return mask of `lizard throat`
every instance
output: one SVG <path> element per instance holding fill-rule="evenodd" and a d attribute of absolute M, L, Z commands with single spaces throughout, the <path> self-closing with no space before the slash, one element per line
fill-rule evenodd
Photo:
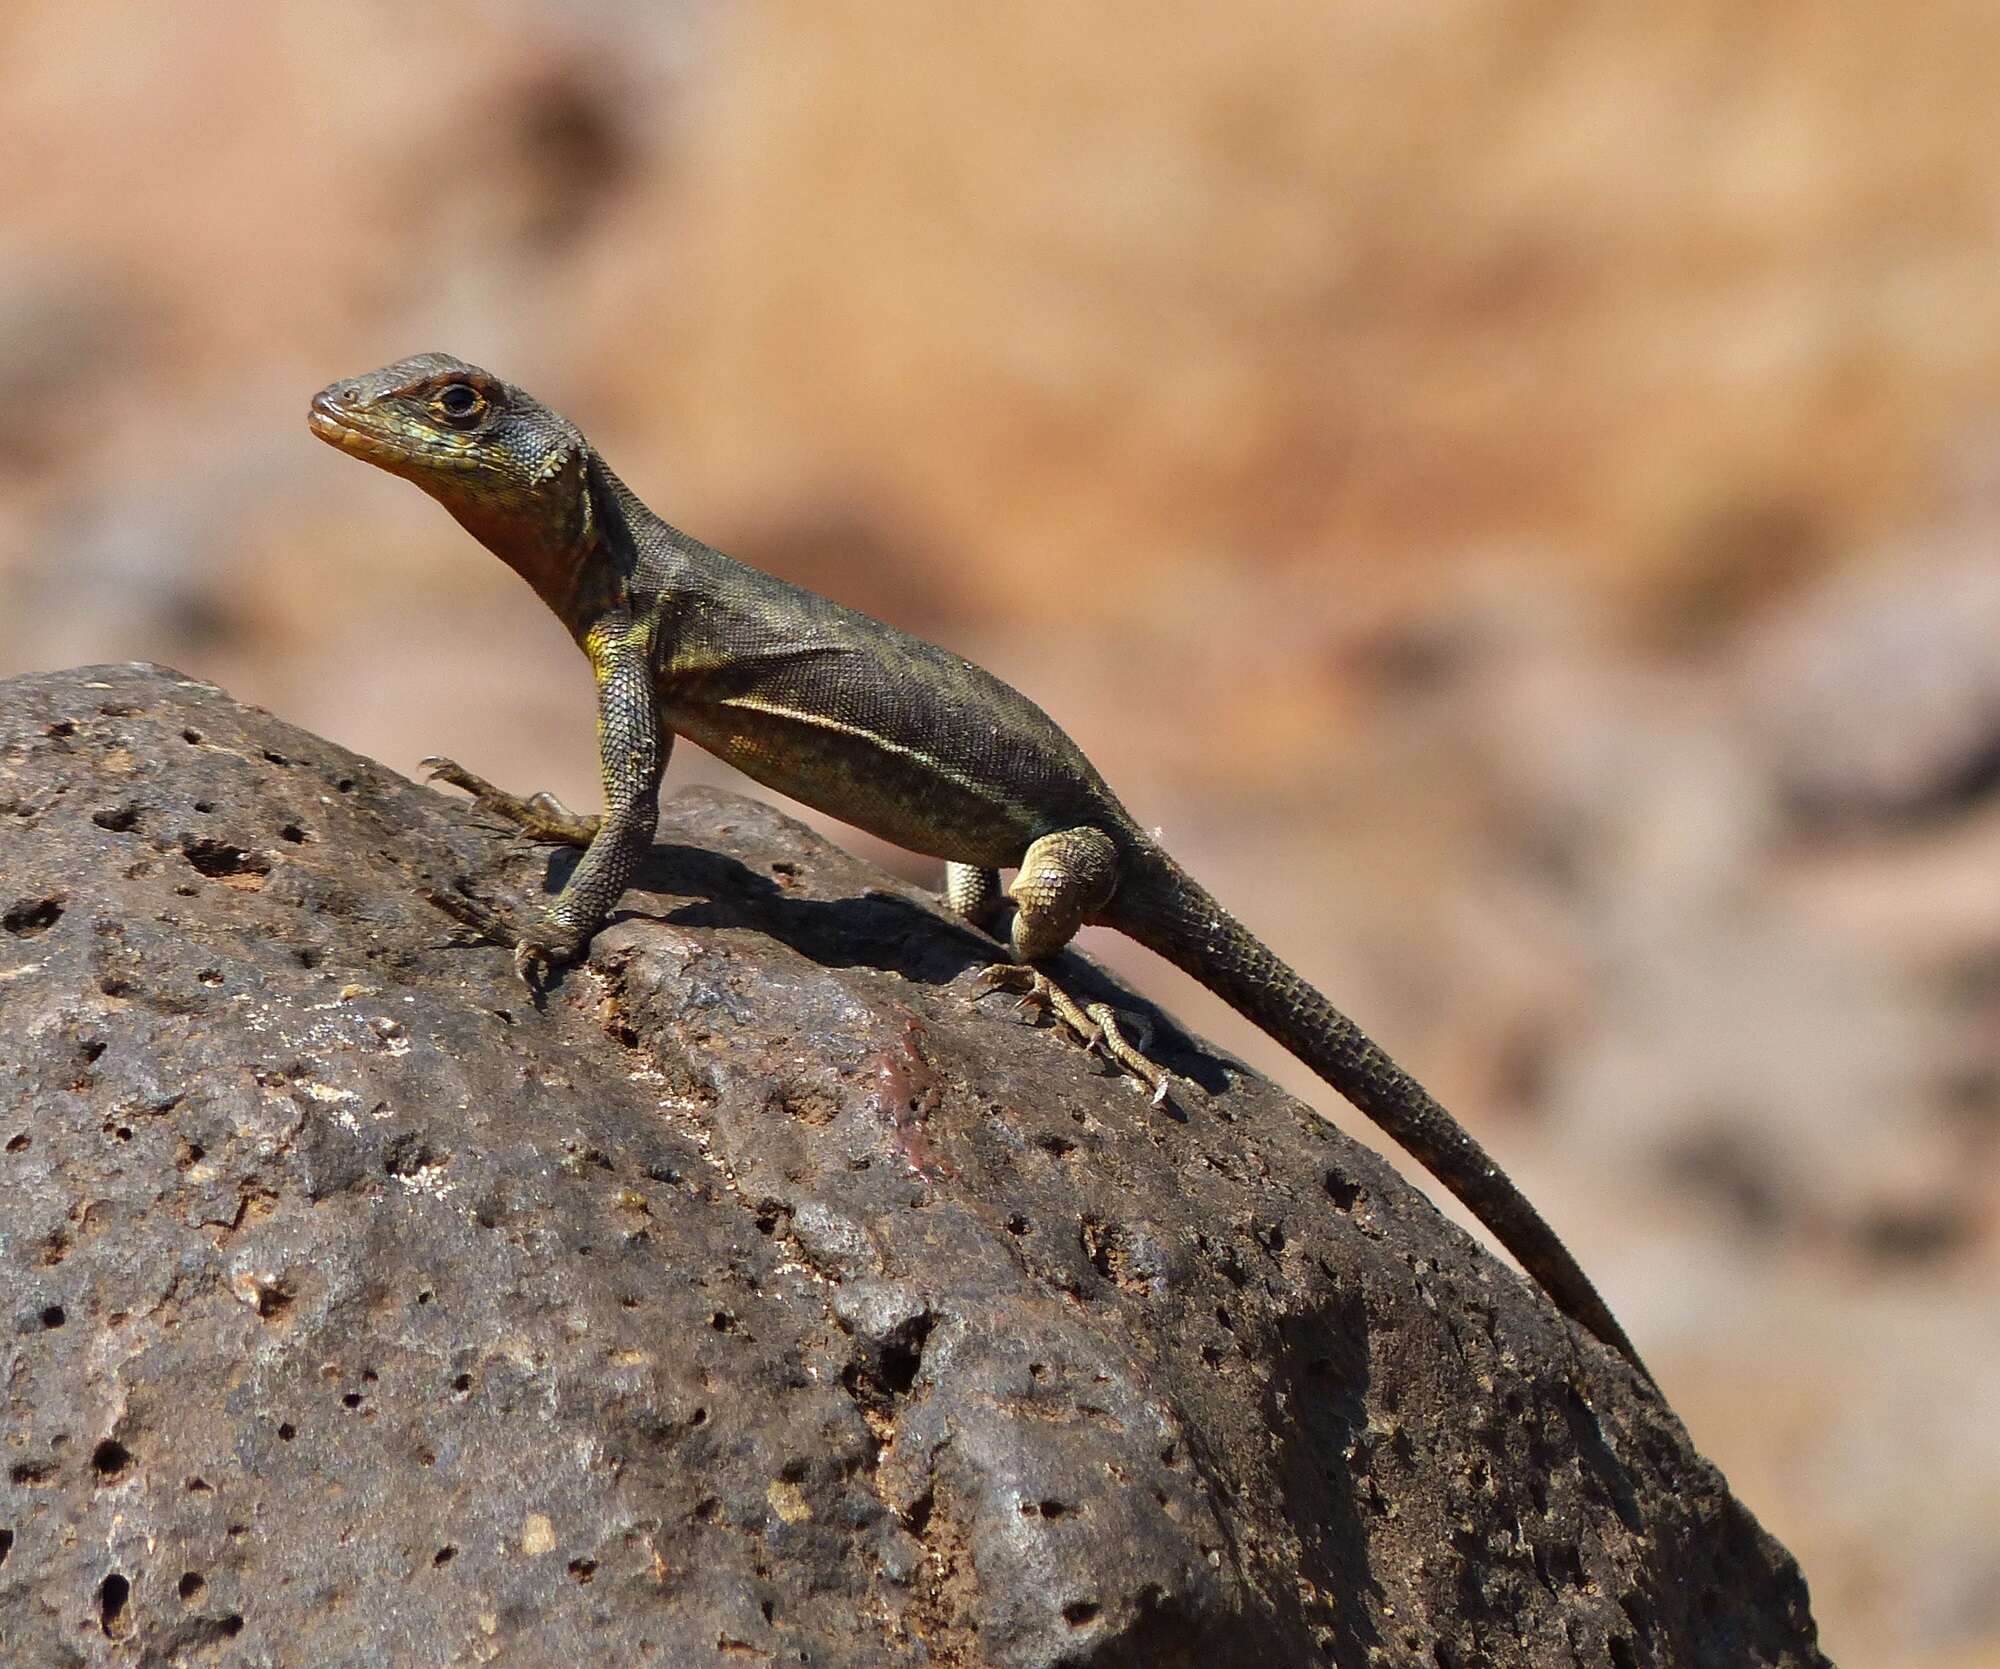
<path fill-rule="evenodd" d="M 462 526 L 531 586 L 544 603 L 576 634 L 590 623 L 582 617 L 580 589 L 589 564 L 593 542 L 586 528 L 563 528 L 479 503 L 447 501 L 447 507 Z"/>

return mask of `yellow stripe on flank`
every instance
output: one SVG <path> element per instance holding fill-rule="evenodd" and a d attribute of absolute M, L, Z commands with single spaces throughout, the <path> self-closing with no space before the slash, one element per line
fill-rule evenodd
<path fill-rule="evenodd" d="M 898 744 L 879 734 L 844 722 L 831 716 L 787 707 L 753 695 L 744 694 L 722 698 L 716 705 L 727 708 L 743 708 L 765 715 L 868 742 L 883 751 L 914 761 L 934 774 L 941 775 L 974 798 L 991 803 L 992 796 L 985 787 L 946 766 L 943 762 L 916 749 Z M 1019 811 L 1012 801 L 1007 801 L 1008 808 Z"/>

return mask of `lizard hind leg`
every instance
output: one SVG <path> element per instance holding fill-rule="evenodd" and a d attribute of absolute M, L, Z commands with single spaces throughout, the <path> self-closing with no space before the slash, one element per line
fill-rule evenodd
<path fill-rule="evenodd" d="M 448 782 L 472 795 L 480 808 L 519 827 L 529 838 L 563 844 L 588 846 L 598 831 L 600 818 L 572 813 L 558 798 L 544 791 L 524 798 L 508 793 L 448 758 L 432 757 L 420 762 L 428 780 Z"/>
<path fill-rule="evenodd" d="M 1112 840 L 1099 830 L 1085 826 L 1044 835 L 1029 847 L 1009 892 L 1016 906 L 1010 938 L 1018 962 L 989 968 L 986 976 L 990 984 L 1022 991 L 1024 1004 L 1044 1008 L 1088 1047 L 1098 1050 L 1150 1088 L 1155 1105 L 1163 1104 L 1171 1091 L 1171 1077 L 1127 1038 L 1116 1011 L 1109 1004 L 1076 1002 L 1040 965 L 1058 955 L 1090 917 L 1108 903 L 1118 883 L 1118 854 Z"/>
<path fill-rule="evenodd" d="M 969 923 L 982 928 L 993 928 L 999 917 L 1005 900 L 998 871 L 956 862 L 947 862 L 943 899 L 946 908 Z"/>
<path fill-rule="evenodd" d="M 1043 835 L 1028 847 L 1009 892 L 1017 908 L 1010 933 L 1015 954 L 1023 963 L 1036 963 L 1060 953 L 1091 915 L 1108 903 L 1118 883 L 1118 852 L 1109 837 L 1097 829 L 1085 826 Z"/>

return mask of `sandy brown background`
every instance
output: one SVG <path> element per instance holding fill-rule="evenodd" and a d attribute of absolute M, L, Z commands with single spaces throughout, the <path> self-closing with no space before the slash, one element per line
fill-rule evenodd
<path fill-rule="evenodd" d="M 1565 1231 L 1740 1494 L 1801 1557 L 1834 1658 L 1904 1669 L 2000 1663 L 2000 239 L 2000 10 L 1984 4 L 1587 6 L 1558 0 L 971 7 L 884 3 L 296 4 L 7 0 L 0 39 L 0 673 L 128 656 L 168 661 L 403 769 L 440 750 L 513 784 L 592 795 L 588 674 L 532 596 L 418 495 L 311 442 L 303 402 L 324 381 L 427 347 L 479 360 L 571 411 L 656 509 L 738 554 L 983 658 L 1053 710 L 1192 869 L 1434 1084 Z M 1115 941 L 1095 948 L 1338 1116 L 1334 1099 L 1159 965 Z M 683 749 L 677 779 L 725 775 Z"/>

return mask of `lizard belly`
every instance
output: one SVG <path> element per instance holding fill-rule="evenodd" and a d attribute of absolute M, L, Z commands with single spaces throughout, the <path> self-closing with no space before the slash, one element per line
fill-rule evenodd
<path fill-rule="evenodd" d="M 984 867 L 1015 866 L 1043 824 L 1003 788 L 973 772 L 867 728 L 761 698 L 739 697 L 718 702 L 669 706 L 664 716 L 674 730 L 759 782 L 899 846 L 934 857 Z"/>

